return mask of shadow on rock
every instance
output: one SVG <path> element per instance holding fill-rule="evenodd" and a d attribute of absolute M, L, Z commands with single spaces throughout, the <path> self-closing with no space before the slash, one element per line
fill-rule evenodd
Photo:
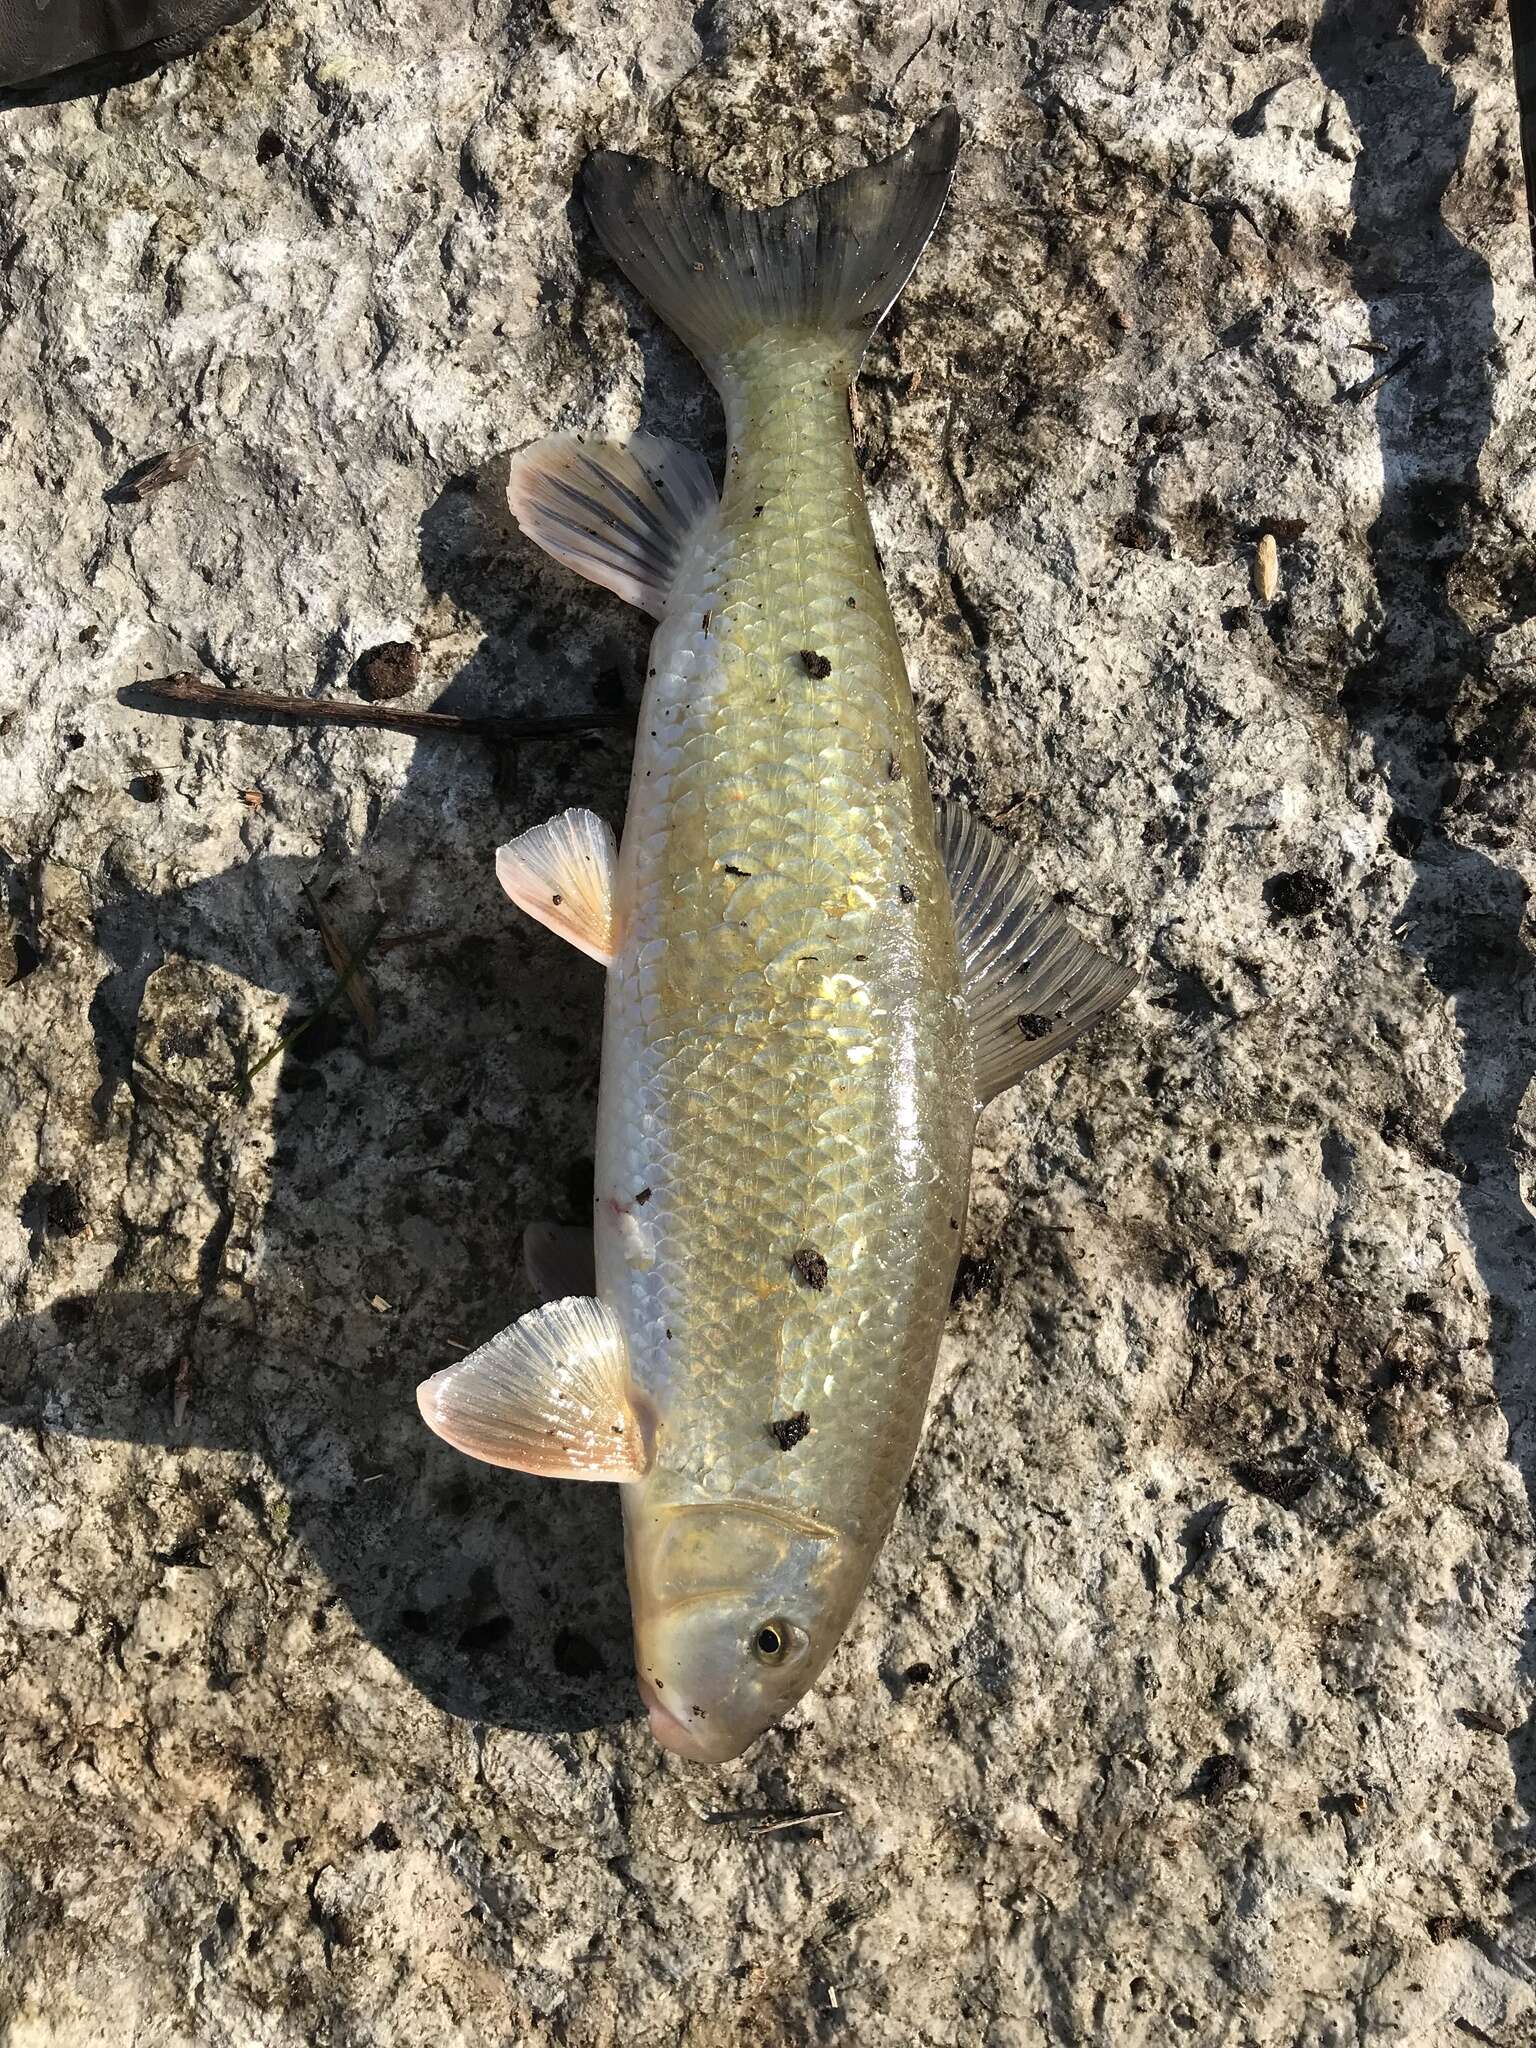
<path fill-rule="evenodd" d="M 1354 730 L 1369 741 L 1389 787 L 1391 845 L 1413 868 L 1413 885 L 1401 916 L 1406 944 L 1453 1006 L 1464 1066 L 1463 1092 L 1441 1130 L 1414 1135 L 1460 1179 L 1466 1228 L 1489 1301 L 1494 1380 L 1509 1423 L 1511 1452 L 1531 1489 L 1536 1482 L 1536 1437 L 1531 1410 L 1533 1228 L 1517 1177 L 1515 1122 L 1536 1061 L 1532 957 L 1522 937 L 1527 895 L 1517 869 L 1495 857 L 1512 835 L 1498 823 L 1497 784 L 1531 736 L 1511 679 L 1493 671 L 1485 648 L 1492 635 L 1536 613 L 1536 602 L 1480 498 L 1477 466 L 1492 423 L 1491 383 L 1497 348 L 1489 267 L 1444 222 L 1441 203 L 1467 148 L 1472 107 L 1405 28 L 1397 0 L 1329 0 L 1312 48 L 1321 77 L 1344 99 L 1360 139 L 1347 258 L 1387 375 L 1374 396 L 1385 478 L 1380 511 L 1368 535 L 1380 613 L 1373 645 L 1347 678 L 1341 701 Z M 1529 1725 L 1511 1741 L 1526 1811 L 1536 1808 L 1536 1762 Z"/>
<path fill-rule="evenodd" d="M 419 742 L 399 792 L 374 806 L 358 839 L 338 796 L 314 859 L 261 854 L 182 888 L 152 894 L 111 872 L 99 876 L 96 942 L 111 963 L 90 1004 L 103 1128 L 129 1120 L 116 1266 L 101 1292 L 22 1317 L 0 1336 L 0 1414 L 12 1424 L 175 1449 L 201 1447 L 258 1456 L 279 1484 L 290 1522 L 367 1637 L 440 1708 L 479 1720 L 550 1732 L 610 1723 L 635 1715 L 619 1509 L 608 1488 L 540 1482 L 475 1466 L 432 1439 L 414 1410 L 417 1381 L 534 1305 L 521 1269 L 520 1232 L 531 1217 L 588 1218 L 602 985 L 593 964 L 512 914 L 493 878 L 497 842 L 572 801 L 620 815 L 631 749 L 624 733 L 502 749 L 464 740 Z M 485 639 L 436 704 L 463 712 L 579 711 L 591 706 L 593 669 L 610 700 L 637 679 L 644 624 L 583 592 L 581 629 L 560 630 L 571 587 L 529 594 L 529 553 L 500 528 L 493 466 L 446 489 L 422 519 L 426 581 L 485 624 Z M 332 1006 L 278 1061 L 267 1189 L 264 1117 L 244 1107 L 242 1076 L 334 989 L 334 977 L 301 891 L 314 883 L 351 943 L 383 914 L 368 968 L 381 1019 L 371 1044 L 344 1002 Z M 334 789 L 331 736 L 310 729 L 278 735 L 270 788 Z M 36 1188 L 28 1203 L 39 1245 L 78 1220 L 62 1189 Z M 253 1035 L 242 982 L 285 999 L 283 1025 Z"/>

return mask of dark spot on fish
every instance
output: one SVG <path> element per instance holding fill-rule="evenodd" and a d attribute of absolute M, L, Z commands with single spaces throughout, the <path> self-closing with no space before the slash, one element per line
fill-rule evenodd
<path fill-rule="evenodd" d="M 1050 1035 L 1053 1028 L 1052 1019 L 1040 1013 L 1024 1013 L 1017 1017 L 1016 1022 L 1022 1034 L 1027 1040 L 1035 1041 Z"/>
<path fill-rule="evenodd" d="M 554 893 L 551 898 L 552 905 L 558 906 L 562 903 L 563 899 L 560 893 Z"/>
<path fill-rule="evenodd" d="M 807 1414 L 802 1410 L 786 1417 L 776 1418 L 769 1425 L 769 1429 L 781 1452 L 788 1452 L 810 1432 L 810 1424 Z"/>
<path fill-rule="evenodd" d="M 909 885 L 903 882 L 899 887 L 898 892 L 900 899 L 904 904 L 910 904 L 916 901 L 916 891 Z"/>
<path fill-rule="evenodd" d="M 764 504 L 759 504 L 754 507 L 753 518 L 760 518 L 765 508 Z"/>
<path fill-rule="evenodd" d="M 861 964 L 867 961 L 868 956 L 864 954 L 860 954 L 852 956 L 855 964 Z"/>
<path fill-rule="evenodd" d="M 953 1230 L 959 1230 L 959 1224 L 958 1219 L 951 1217 L 949 1220 L 949 1227 Z"/>
<path fill-rule="evenodd" d="M 647 1185 L 635 1195 L 634 1200 L 636 1206 L 642 1206 L 652 1198 L 653 1190 L 651 1186 Z"/>
<path fill-rule="evenodd" d="M 846 605 L 850 608 L 856 608 L 857 599 L 851 595 L 846 598 Z"/>
<path fill-rule="evenodd" d="M 701 621 L 702 629 L 706 634 L 709 632 L 713 616 L 712 611 L 704 613 Z"/>
<path fill-rule="evenodd" d="M 812 679 L 823 680 L 831 674 L 831 664 L 827 657 L 813 650 L 801 649 L 800 658 L 806 672 Z"/>
<path fill-rule="evenodd" d="M 730 863 L 724 863 L 724 872 L 730 875 L 741 878 L 750 878 L 750 872 Z"/>
<path fill-rule="evenodd" d="M 806 1246 L 797 1249 L 792 1255 L 790 1262 L 791 1269 L 801 1284 L 814 1291 L 823 1291 L 828 1283 L 828 1265 L 824 1256 L 813 1247 Z"/>
<path fill-rule="evenodd" d="M 667 1340 L 670 1341 L 673 1339 L 673 1330 L 668 1326 L 665 1330 L 665 1335 Z"/>

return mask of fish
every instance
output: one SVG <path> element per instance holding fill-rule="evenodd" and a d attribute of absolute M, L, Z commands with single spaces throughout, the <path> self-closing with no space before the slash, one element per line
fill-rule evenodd
<path fill-rule="evenodd" d="M 579 174 L 586 209 L 605 251 L 701 363 L 723 400 L 728 446 L 721 485 L 699 454 L 641 430 L 618 442 L 554 434 L 514 458 L 508 496 L 520 532 L 564 565 L 656 619 L 623 833 L 579 807 L 519 835 L 497 852 L 497 874 L 514 905 L 604 965 L 606 977 L 592 1235 L 536 1225 L 524 1251 L 544 1304 L 417 1390 L 425 1422 L 467 1455 L 522 1472 L 619 1485 L 639 1690 L 661 1747 L 702 1764 L 727 1763 L 783 1718 L 823 1672 L 863 1593 L 914 1461 L 963 1240 L 978 1111 L 1112 1010 L 1137 979 L 1074 932 L 1009 844 L 982 821 L 932 795 L 916 711 L 862 489 L 850 392 L 869 337 L 910 275 L 947 201 L 961 137 L 954 108 L 933 114 L 897 154 L 767 210 L 747 210 L 707 184 L 635 155 L 598 151 Z"/>

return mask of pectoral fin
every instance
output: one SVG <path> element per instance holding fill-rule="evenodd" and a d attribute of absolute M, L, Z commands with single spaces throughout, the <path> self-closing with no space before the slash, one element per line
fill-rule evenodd
<path fill-rule="evenodd" d="M 469 1455 L 499 1466 L 541 1476 L 626 1482 L 643 1476 L 650 1462 L 649 1434 L 631 1392 L 627 1346 L 616 1315 L 594 1299 L 571 1297 L 534 1310 L 461 1361 L 420 1384 L 416 1393 L 422 1416 L 435 1433 Z"/>
<path fill-rule="evenodd" d="M 497 850 L 497 875 L 510 899 L 528 914 L 606 966 L 617 950 L 613 903 L 617 848 L 612 828 L 588 809 L 572 809 L 525 833 Z"/>
<path fill-rule="evenodd" d="M 966 1001 L 972 1023 L 978 1101 L 986 1103 L 1074 1041 L 1122 1000 L 1139 977 L 1110 961 L 1077 934 L 1028 875 L 1011 846 L 957 805 L 939 804 L 940 848 L 951 886 Z"/>
<path fill-rule="evenodd" d="M 526 448 L 512 461 L 508 502 L 522 532 L 563 565 L 659 618 L 663 614 L 689 534 L 718 511 L 718 495 L 708 467 L 700 456 L 660 437 L 637 432 L 625 443 L 581 439 L 567 434 L 550 436 Z"/>

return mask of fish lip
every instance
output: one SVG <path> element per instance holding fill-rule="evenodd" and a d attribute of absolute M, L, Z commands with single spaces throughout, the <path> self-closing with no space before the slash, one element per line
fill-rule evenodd
<path fill-rule="evenodd" d="M 702 1731 L 689 1725 L 664 1704 L 653 1684 L 645 1676 L 636 1674 L 641 1696 L 648 1712 L 652 1736 L 662 1748 L 691 1760 L 706 1763 L 720 1763 L 739 1753 L 739 1748 L 734 1746 L 722 1752 L 705 1737 Z"/>

